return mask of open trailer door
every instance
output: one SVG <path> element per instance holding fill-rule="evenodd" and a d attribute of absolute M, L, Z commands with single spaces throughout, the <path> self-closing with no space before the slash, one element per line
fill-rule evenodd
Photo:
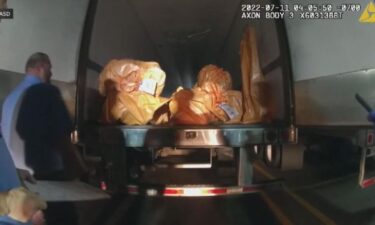
<path fill-rule="evenodd" d="M 362 96 L 366 99 L 367 111 L 375 105 L 375 94 L 374 90 L 375 76 L 375 68 L 373 60 L 375 49 L 371 39 L 375 34 L 373 27 L 373 17 L 371 13 L 373 9 L 373 2 L 364 0 L 356 1 L 351 4 L 342 0 L 328 3 L 324 1 L 316 0 L 313 4 L 309 1 L 298 1 L 282 0 L 281 2 L 291 7 L 290 12 L 301 19 L 293 19 L 286 17 L 285 21 L 291 55 L 294 86 L 296 124 L 306 136 L 312 136 L 321 142 L 325 141 L 321 137 L 329 138 L 336 137 L 347 140 L 345 151 L 351 151 L 350 146 L 355 146 L 361 148 L 361 155 L 359 163 L 359 185 L 364 188 L 370 186 L 375 183 L 370 171 L 366 171 L 366 160 L 373 157 L 374 134 L 373 126 L 367 119 L 367 112 L 359 105 L 354 96 L 363 101 Z M 333 157 L 337 153 L 333 151 Z"/>
<path fill-rule="evenodd" d="M 375 34 L 373 24 L 361 22 L 360 16 L 370 1 L 364 0 L 358 1 L 354 4 L 349 4 L 345 1 L 341 0 L 330 3 L 318 0 L 311 5 L 311 1 L 300 1 L 282 0 L 281 2 L 290 6 L 290 11 L 300 19 L 286 17 L 285 22 L 291 55 L 292 69 L 294 81 L 296 120 L 298 126 L 314 127 L 363 126 L 370 126 L 364 111 L 353 98 L 357 92 L 367 99 L 370 105 L 375 105 L 374 83 L 375 79 L 375 69 L 373 58 L 375 47 L 371 39 Z M 316 6 L 323 7 L 322 13 L 314 14 L 314 10 Z M 316 15 L 322 18 L 308 19 L 302 18 Z M 297 9 L 303 6 L 305 10 Z M 329 19 L 330 15 L 334 18 Z"/>

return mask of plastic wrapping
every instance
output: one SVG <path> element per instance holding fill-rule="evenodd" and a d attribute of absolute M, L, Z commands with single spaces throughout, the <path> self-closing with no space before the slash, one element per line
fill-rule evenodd
<path fill-rule="evenodd" d="M 106 92 L 106 97 L 103 105 L 102 110 L 100 121 L 104 123 L 115 123 L 116 121 L 116 120 L 112 115 L 111 111 L 114 106 L 115 105 L 117 96 L 119 92 L 115 89 L 112 89 Z"/>
<path fill-rule="evenodd" d="M 241 61 L 242 81 L 242 86 L 243 100 L 244 112 L 242 120 L 245 123 L 249 123 L 264 122 L 267 111 L 265 102 L 264 95 L 266 83 L 260 67 L 256 39 L 256 34 L 254 28 L 248 27 L 245 32 L 241 41 L 240 48 Z"/>
<path fill-rule="evenodd" d="M 213 100 L 212 96 L 207 94 L 207 93 L 199 88 L 192 89 L 179 89 L 173 94 L 169 107 L 171 114 L 171 121 L 173 124 L 192 125 L 205 125 L 217 120 L 209 108 Z"/>
<path fill-rule="evenodd" d="M 154 111 L 167 101 L 166 99 L 159 97 L 164 87 L 166 75 L 157 62 L 146 62 L 135 60 L 124 59 L 122 60 L 111 60 L 102 71 L 99 78 L 99 92 L 106 97 L 105 104 L 104 102 L 101 121 L 107 123 L 113 123 L 117 121 L 131 125 L 136 125 L 147 124 L 153 117 Z"/>
<path fill-rule="evenodd" d="M 213 109 L 213 113 L 222 121 L 226 123 L 241 123 L 243 112 L 242 97 L 242 93 L 239 91 L 229 90 L 224 93 L 225 99 L 224 97 L 224 101 L 217 103 Z"/>
<path fill-rule="evenodd" d="M 221 68 L 214 65 L 207 65 L 201 69 L 198 75 L 198 79 L 196 84 L 195 86 L 200 88 L 205 91 L 209 93 L 222 92 L 229 90 L 232 88 L 232 82 L 230 74 L 226 71 Z"/>
<path fill-rule="evenodd" d="M 208 65 L 202 68 L 198 75 L 198 80 L 194 88 L 190 89 L 178 88 L 171 98 L 167 99 L 159 97 L 165 82 L 165 75 L 157 63 L 151 62 L 144 62 L 133 60 L 112 60 L 105 68 L 100 76 L 99 85 L 99 90 L 102 95 L 106 97 L 103 109 L 102 120 L 107 123 L 112 123 L 118 121 L 130 125 L 140 125 L 149 123 L 158 124 L 163 124 L 167 123 L 187 125 L 205 125 L 213 123 L 237 123 L 241 122 L 243 112 L 241 92 L 231 90 L 232 86 L 232 82 L 230 74 L 221 68 L 214 65 Z"/>
<path fill-rule="evenodd" d="M 135 60 L 124 59 L 122 60 L 111 60 L 105 67 L 100 75 L 99 80 L 99 91 L 104 97 L 111 90 L 115 89 L 119 92 L 125 92 L 130 93 L 135 91 L 139 91 L 139 88 L 143 86 L 144 82 L 151 80 L 156 83 L 155 91 L 150 95 L 160 96 L 165 84 L 165 80 L 166 76 L 163 70 L 161 70 L 159 64 L 156 62 L 147 62 Z"/>
<path fill-rule="evenodd" d="M 221 68 L 214 65 L 207 65 L 200 70 L 197 83 L 194 88 L 199 88 L 206 93 L 211 96 L 212 100 L 211 102 L 206 102 L 207 108 L 214 114 L 216 118 L 223 122 L 228 123 L 237 123 L 241 122 L 242 115 L 243 111 L 242 106 L 242 96 L 241 92 L 237 91 L 230 90 L 232 87 L 232 82 L 230 74 L 226 71 Z"/>
<path fill-rule="evenodd" d="M 130 93 L 122 92 L 117 95 L 116 103 L 114 105 L 111 110 L 111 114 L 116 120 L 120 121 L 125 124 L 132 125 L 139 125 L 146 124 L 152 120 L 154 115 L 154 112 L 169 100 L 161 97 L 156 97 L 140 92 L 136 92 Z"/>

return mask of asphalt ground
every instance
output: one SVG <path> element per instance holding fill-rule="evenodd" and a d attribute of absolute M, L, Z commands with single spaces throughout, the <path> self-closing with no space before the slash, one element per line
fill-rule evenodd
<path fill-rule="evenodd" d="M 133 225 L 156 224 L 195 224 L 199 225 L 216 224 L 236 225 L 249 224 L 265 225 L 269 224 L 296 225 L 330 225 L 375 224 L 374 214 L 375 210 L 375 187 L 361 189 L 357 183 L 358 164 L 357 155 L 344 162 L 333 161 L 320 152 L 313 152 L 309 154 L 303 169 L 294 171 L 282 171 L 270 168 L 260 161 L 254 162 L 254 183 L 282 179 L 284 183 L 278 188 L 266 189 L 256 193 L 227 196 L 201 197 L 152 197 L 123 195 L 115 197 L 109 201 L 77 203 L 81 213 L 81 224 L 101 224 L 112 225 L 129 224 Z M 194 178 L 196 176 L 204 176 L 197 170 L 191 170 L 187 177 L 181 175 L 180 179 Z M 178 176 L 177 172 L 172 176 Z"/>

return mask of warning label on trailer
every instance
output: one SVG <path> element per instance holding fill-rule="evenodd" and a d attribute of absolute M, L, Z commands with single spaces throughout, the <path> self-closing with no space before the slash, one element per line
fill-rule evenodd
<path fill-rule="evenodd" d="M 375 23 L 375 4 L 371 1 L 366 7 L 361 15 L 359 19 L 359 22 L 364 23 Z"/>

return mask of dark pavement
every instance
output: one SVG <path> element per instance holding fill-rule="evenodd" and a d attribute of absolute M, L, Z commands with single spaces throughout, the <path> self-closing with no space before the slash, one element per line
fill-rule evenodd
<path fill-rule="evenodd" d="M 176 225 L 207 225 L 211 224 L 220 225 L 247 225 L 251 224 L 262 225 L 274 224 L 291 225 L 350 225 L 354 224 L 363 225 L 375 224 L 375 186 L 367 189 L 361 189 L 357 183 L 358 162 L 356 156 L 344 162 L 333 162 L 327 157 L 318 152 L 307 153 L 308 158 L 303 169 L 294 171 L 282 171 L 266 167 L 261 161 L 254 164 L 255 182 L 271 180 L 279 178 L 284 179 L 284 183 L 278 188 L 270 190 L 264 190 L 258 193 L 252 194 L 209 197 L 157 197 L 131 196 L 125 195 L 116 197 L 110 201 L 78 203 L 81 214 L 81 224 L 94 225 L 98 224 L 113 225 L 167 225 L 171 224 Z M 190 175 L 194 177 L 193 173 L 199 173 L 193 170 Z"/>

